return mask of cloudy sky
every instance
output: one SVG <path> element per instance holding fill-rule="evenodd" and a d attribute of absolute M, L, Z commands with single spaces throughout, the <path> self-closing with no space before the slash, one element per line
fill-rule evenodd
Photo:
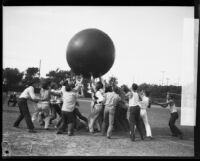
<path fill-rule="evenodd" d="M 42 61 L 41 68 L 41 76 L 45 77 L 46 73 L 57 68 L 64 70 L 70 70 L 66 60 L 66 51 L 69 40 L 78 32 L 84 29 L 91 28 L 96 28 L 102 30 L 110 36 L 114 43 L 116 51 L 116 58 L 114 64 L 108 73 L 103 76 L 106 80 L 111 76 L 117 76 L 120 85 L 125 84 L 129 85 L 135 82 L 139 84 L 145 82 L 155 84 L 167 83 L 177 85 L 177 83 L 181 84 L 181 72 L 182 70 L 181 61 L 183 45 L 183 38 L 184 18 L 194 18 L 194 7 L 96 7 L 92 6 L 88 7 L 45 7 L 32 7 L 3 7 L 3 68 L 7 67 L 18 68 L 21 72 L 25 70 L 29 67 L 38 67 L 40 59 Z"/>

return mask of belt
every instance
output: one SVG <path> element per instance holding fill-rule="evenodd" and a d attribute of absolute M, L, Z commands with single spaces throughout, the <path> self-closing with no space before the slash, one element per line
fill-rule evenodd
<path fill-rule="evenodd" d="M 19 98 L 19 100 L 23 101 L 27 101 L 27 98 Z"/>

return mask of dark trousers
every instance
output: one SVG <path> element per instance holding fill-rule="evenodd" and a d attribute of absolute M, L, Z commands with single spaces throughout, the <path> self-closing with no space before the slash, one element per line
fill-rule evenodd
<path fill-rule="evenodd" d="M 143 139 L 142 129 L 141 125 L 142 125 L 140 117 L 140 107 L 138 106 L 132 106 L 130 107 L 129 108 L 129 113 L 130 111 L 129 119 L 129 123 L 131 134 L 131 136 L 135 136 L 135 126 L 136 126 L 141 137 Z"/>
<path fill-rule="evenodd" d="M 59 113 L 58 114 L 61 118 L 62 113 L 61 115 L 61 109 L 59 104 L 51 104 L 51 111 L 52 109 L 51 113 L 52 112 L 50 120 L 50 122 L 54 120 L 54 118 L 55 120 L 57 115 L 55 114 Z"/>
<path fill-rule="evenodd" d="M 178 113 L 177 112 L 173 112 L 172 114 L 171 112 L 171 116 L 169 122 L 169 126 L 172 133 L 172 135 L 179 136 L 177 135 L 182 135 L 182 132 L 176 127 L 175 123 L 178 118 Z"/>
<path fill-rule="evenodd" d="M 62 111 L 62 115 L 61 124 L 59 128 L 58 127 L 58 131 L 63 132 L 64 132 L 67 127 L 68 130 L 68 134 L 71 133 L 73 133 L 74 123 L 74 116 L 73 112 Z"/>
<path fill-rule="evenodd" d="M 87 123 L 88 123 L 88 119 L 80 113 L 79 109 L 77 108 L 75 108 L 73 112 L 75 118 L 75 120 L 77 115 L 78 117 L 78 118 L 86 122 Z M 75 125 L 76 128 L 76 121 L 74 121 Z"/>
<path fill-rule="evenodd" d="M 34 127 L 33 122 L 32 122 L 30 113 L 28 108 L 27 101 L 26 99 L 19 99 L 18 103 L 20 114 L 14 124 L 14 126 L 18 126 L 23 119 L 25 118 L 25 119 L 27 126 L 28 129 L 34 129 Z"/>
<path fill-rule="evenodd" d="M 8 100 L 8 105 L 9 107 L 10 103 L 13 103 L 13 106 L 16 106 L 17 102 L 17 100 Z"/>

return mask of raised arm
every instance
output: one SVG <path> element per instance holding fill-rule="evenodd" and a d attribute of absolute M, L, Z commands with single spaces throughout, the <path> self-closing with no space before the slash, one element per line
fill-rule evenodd
<path fill-rule="evenodd" d="M 91 76 L 91 80 L 90 84 L 92 92 L 93 92 L 97 91 L 95 89 L 95 81 L 93 76 L 91 72 L 90 74 Z"/>
<path fill-rule="evenodd" d="M 106 80 L 105 80 L 101 77 L 99 77 L 100 82 L 103 84 L 103 90 L 105 93 L 106 84 Z"/>
<path fill-rule="evenodd" d="M 78 99 L 79 98 L 83 98 L 84 96 L 83 88 L 80 88 L 81 94 L 77 94 Z"/>
<path fill-rule="evenodd" d="M 83 76 L 78 76 L 80 77 L 76 77 L 76 84 L 74 89 L 72 90 L 75 92 L 81 91 L 80 90 L 82 86 L 83 88 L 83 83 L 82 85 L 83 80 Z"/>

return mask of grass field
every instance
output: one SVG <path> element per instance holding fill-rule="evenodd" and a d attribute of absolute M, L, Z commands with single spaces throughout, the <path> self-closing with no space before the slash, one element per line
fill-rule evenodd
<path fill-rule="evenodd" d="M 18 115 L 18 107 L 7 107 L 7 99 L 5 95 L 3 95 L 3 103 L 2 101 L 3 109 L 3 121 L 2 125 L 3 131 L 3 142 L 2 155 L 6 157 L 7 156 L 181 156 L 179 157 L 188 156 L 194 156 L 194 128 L 189 126 L 180 126 L 180 122 L 179 118 L 176 124 L 182 131 L 184 135 L 184 139 L 182 140 L 169 136 L 171 135 L 170 130 L 168 126 L 169 114 L 169 110 L 161 108 L 157 106 L 152 106 L 152 108 L 148 109 L 148 113 L 149 121 L 151 126 L 154 139 L 141 141 L 137 133 L 136 137 L 137 137 L 135 142 L 131 142 L 129 136 L 128 132 L 114 132 L 112 139 L 108 139 L 102 136 L 98 132 L 94 135 L 90 134 L 84 130 L 76 132 L 74 136 L 60 135 L 56 135 L 56 129 L 52 126 L 50 126 L 50 130 L 47 131 L 42 129 L 37 123 L 34 123 L 37 133 L 28 133 L 26 127 L 25 121 L 23 120 L 20 125 L 20 129 L 17 129 L 12 126 Z M 90 112 L 89 100 L 80 100 L 80 111 L 84 114 L 82 115 L 88 116 Z M 29 109 L 32 114 L 34 110 L 34 103 L 29 102 Z"/>

